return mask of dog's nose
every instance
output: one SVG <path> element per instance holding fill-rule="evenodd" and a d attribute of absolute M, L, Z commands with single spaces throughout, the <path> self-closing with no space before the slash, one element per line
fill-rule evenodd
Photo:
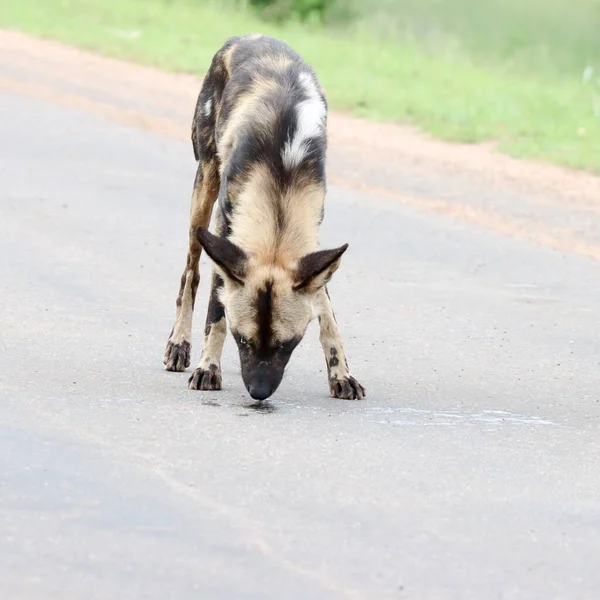
<path fill-rule="evenodd" d="M 250 395 L 253 399 L 261 401 L 267 398 L 272 395 L 273 391 L 272 387 L 269 380 L 265 377 L 258 376 L 254 378 L 251 383 L 249 387 L 249 391 Z"/>

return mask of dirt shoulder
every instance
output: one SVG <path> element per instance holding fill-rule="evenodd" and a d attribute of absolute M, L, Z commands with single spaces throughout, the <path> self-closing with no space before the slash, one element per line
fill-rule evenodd
<path fill-rule="evenodd" d="M 330 180 L 332 184 L 351 189 L 368 189 L 371 193 L 423 210 L 430 211 L 505 235 L 519 237 L 562 252 L 575 253 L 600 261 L 600 179 L 590 174 L 536 162 L 516 160 L 495 152 L 491 145 L 462 145 L 433 140 L 409 127 L 369 122 L 333 112 L 329 120 L 330 146 Z M 74 49 L 53 41 L 41 40 L 16 32 L 0 30 L 0 91 L 24 95 L 72 109 L 85 111 L 124 124 L 182 140 L 189 139 L 192 112 L 201 83 L 200 77 L 168 73 Z"/>

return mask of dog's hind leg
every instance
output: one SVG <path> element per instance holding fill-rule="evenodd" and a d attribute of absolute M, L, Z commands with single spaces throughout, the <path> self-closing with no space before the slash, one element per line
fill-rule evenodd
<path fill-rule="evenodd" d="M 216 156 L 214 159 L 203 160 L 199 162 L 194 185 L 190 217 L 189 244 L 186 266 L 181 278 L 180 288 L 176 303 L 176 313 L 175 322 L 165 350 L 163 362 L 167 371 L 184 371 L 190 364 L 192 318 L 198 286 L 200 281 L 199 262 L 202 248 L 195 231 L 200 227 L 207 228 L 211 220 L 212 210 L 219 191 L 220 181 Z"/>
<path fill-rule="evenodd" d="M 196 104 L 192 126 L 192 141 L 195 159 L 199 162 L 194 185 L 192 200 L 189 236 L 189 247 L 186 267 L 182 276 L 177 302 L 175 323 L 165 349 L 164 360 L 165 368 L 170 371 L 184 371 L 190 363 L 192 317 L 198 285 L 200 280 L 199 263 L 202 248 L 197 236 L 197 228 L 209 228 L 213 206 L 218 196 L 221 180 L 219 169 L 220 162 L 217 153 L 216 139 L 217 117 L 220 113 L 223 93 L 229 77 L 231 56 L 239 38 L 230 38 L 214 57 L 204 80 Z"/>
<path fill-rule="evenodd" d="M 327 365 L 330 394 L 333 398 L 348 399 L 362 399 L 366 394 L 365 389 L 350 373 L 339 328 L 337 324 L 327 289 L 324 287 L 319 290 L 317 300 L 320 331 L 320 340 L 324 353 Z"/>

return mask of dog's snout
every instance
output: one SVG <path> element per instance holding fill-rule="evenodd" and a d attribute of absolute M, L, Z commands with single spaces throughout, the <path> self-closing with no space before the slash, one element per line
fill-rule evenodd
<path fill-rule="evenodd" d="M 268 378 L 263 375 L 258 376 L 253 378 L 249 387 L 249 391 L 250 395 L 253 399 L 261 401 L 266 399 L 273 394 L 273 387 L 270 382 Z"/>

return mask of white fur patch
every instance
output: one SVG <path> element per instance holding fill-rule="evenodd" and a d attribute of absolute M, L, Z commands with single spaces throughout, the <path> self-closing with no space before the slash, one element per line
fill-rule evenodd
<path fill-rule="evenodd" d="M 212 99 L 210 99 L 205 103 L 204 108 L 204 114 L 206 117 L 210 117 L 212 109 Z"/>
<path fill-rule="evenodd" d="M 300 82 L 308 98 L 297 105 L 297 127 L 293 137 L 287 140 L 282 150 L 282 158 L 284 166 L 289 169 L 293 168 L 300 164 L 307 152 L 307 141 L 324 134 L 324 122 L 326 114 L 326 108 L 320 96 L 317 88 L 310 74 L 304 72 L 299 75 Z"/>

